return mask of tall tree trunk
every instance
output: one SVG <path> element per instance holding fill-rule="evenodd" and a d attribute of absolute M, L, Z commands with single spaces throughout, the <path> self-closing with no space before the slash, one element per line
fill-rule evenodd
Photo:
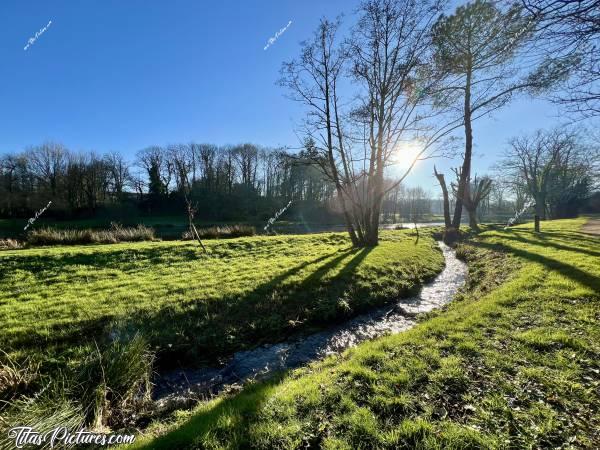
<path fill-rule="evenodd" d="M 329 73 L 328 66 L 326 62 L 324 75 L 325 97 L 325 114 L 327 138 L 327 145 L 329 164 L 332 171 L 332 175 L 341 204 L 343 210 L 346 227 L 353 245 L 359 246 L 360 242 L 357 236 L 349 211 L 347 207 L 345 194 L 341 183 L 334 156 L 333 151 L 334 146 L 333 141 L 333 136 L 331 112 L 331 99 Z M 323 33 L 322 38 L 323 58 L 327 63 L 327 55 L 325 51 L 326 46 L 325 39 L 325 34 Z"/>
<path fill-rule="evenodd" d="M 453 220 L 452 226 L 459 230 L 463 207 L 463 200 L 468 192 L 470 176 L 473 138 L 472 134 L 471 111 L 471 71 L 468 70 L 465 89 L 464 112 L 465 147 L 464 159 L 457 189 L 457 195 Z"/>

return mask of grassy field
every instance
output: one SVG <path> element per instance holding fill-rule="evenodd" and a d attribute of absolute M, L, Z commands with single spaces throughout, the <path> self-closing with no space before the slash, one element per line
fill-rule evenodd
<path fill-rule="evenodd" d="M 372 341 L 338 356 L 283 375 L 271 382 L 254 384 L 235 396 L 213 400 L 190 412 L 180 412 L 169 422 L 156 423 L 137 447 L 150 449 L 199 448 L 432 448 L 436 449 L 495 448 L 600 448 L 600 261 L 600 239 L 578 231 L 585 219 L 542 223 L 544 234 L 535 235 L 529 225 L 502 231 L 486 231 L 458 250 L 470 261 L 470 290 L 444 310 L 432 314 L 409 332 Z"/>
<path fill-rule="evenodd" d="M 374 249 L 353 250 L 344 234 L 244 238 L 206 242 L 209 255 L 203 255 L 195 242 L 154 242 L 27 249 L 0 252 L 0 348 L 16 358 L 37 355 L 50 370 L 89 352 L 94 340 L 101 345 L 117 336 L 140 332 L 158 355 L 160 364 L 198 363 L 265 342 L 274 342 L 299 331 L 318 327 L 397 297 L 409 294 L 425 280 L 432 277 L 443 268 L 443 257 L 432 238 L 424 233 L 416 246 L 412 232 L 384 232 L 381 245 Z"/>

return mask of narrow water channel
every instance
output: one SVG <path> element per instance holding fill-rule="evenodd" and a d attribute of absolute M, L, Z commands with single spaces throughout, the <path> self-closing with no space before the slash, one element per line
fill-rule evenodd
<path fill-rule="evenodd" d="M 416 323 L 414 316 L 419 313 L 430 311 L 449 302 L 464 283 L 467 275 L 467 265 L 456 258 L 454 250 L 439 241 L 445 260 L 445 268 L 433 281 L 425 285 L 416 297 L 400 299 L 397 303 L 376 309 L 323 331 L 298 339 L 271 345 L 262 346 L 252 350 L 236 352 L 224 367 L 189 370 L 182 369 L 163 374 L 155 381 L 154 397 L 159 408 L 175 403 L 184 403 L 190 398 L 205 394 L 217 394 L 228 385 L 239 384 L 254 378 L 263 378 L 275 371 L 294 368 L 325 356 L 340 352 L 361 342 L 387 334 L 399 333 L 413 327 Z"/>

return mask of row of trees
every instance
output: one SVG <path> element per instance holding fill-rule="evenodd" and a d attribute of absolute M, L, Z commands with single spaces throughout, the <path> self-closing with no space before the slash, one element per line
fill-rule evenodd
<path fill-rule="evenodd" d="M 340 22 L 322 19 L 312 38 L 303 43 L 299 57 L 283 65 L 281 81 L 293 98 L 307 106 L 307 115 L 303 125 L 303 132 L 315 140 L 318 159 L 323 171 L 335 186 L 350 237 L 356 246 L 376 245 L 383 201 L 407 175 L 417 160 L 436 157 L 462 129 L 464 146 L 459 167 L 455 171 L 456 183 L 445 185 L 446 175 L 435 172 L 446 194 L 445 220 L 448 228 L 459 228 L 463 210 L 467 210 L 471 224 L 476 226 L 478 207 L 490 193 L 492 185 L 489 179 L 472 175 L 473 123 L 503 107 L 519 94 L 544 95 L 592 115 L 597 114 L 598 40 L 598 6 L 595 0 L 572 2 L 534 0 L 521 2 L 500 2 L 479 0 L 460 6 L 450 16 L 444 13 L 444 3 L 436 0 L 365 0 L 359 8 L 356 22 L 347 36 L 340 36 Z M 416 143 L 420 149 L 406 172 L 392 183 L 386 183 L 386 170 Z M 451 195 L 455 199 L 453 213 L 449 211 Z M 571 93 L 562 97 L 555 92 Z"/>
<path fill-rule="evenodd" d="M 264 149 L 251 144 L 220 147 L 208 144 L 189 144 L 149 147 L 139 152 L 131 165 L 120 154 L 75 153 L 51 142 L 15 155 L 7 155 L 0 161 L 0 215 L 26 215 L 51 198 L 57 209 L 69 214 L 94 210 L 105 205 L 135 201 L 145 210 L 155 212 L 178 211 L 194 202 L 201 217 L 217 219 L 257 216 L 292 200 L 323 204 L 335 200 L 355 246 L 377 245 L 380 218 L 385 215 L 391 198 L 417 161 L 455 150 L 457 137 L 462 143 L 459 166 L 451 174 L 434 173 L 442 186 L 445 223 L 448 228 L 458 228 L 465 209 L 474 227 L 495 186 L 489 177 L 477 177 L 472 172 L 472 151 L 476 135 L 473 124 L 522 94 L 548 96 L 588 117 L 598 115 L 598 1 L 590 0 L 575 2 L 544 0 L 505 2 L 478 0 L 459 7 L 450 15 L 444 14 L 445 2 L 438 0 L 364 0 L 357 12 L 357 19 L 346 36 L 341 34 L 340 21 L 322 20 L 312 37 L 302 44 L 299 57 L 283 64 L 280 82 L 295 100 L 305 105 L 307 113 L 301 129 L 306 139 L 303 152 L 294 155 L 279 149 Z M 538 216 L 558 213 L 573 201 L 553 201 L 557 197 L 538 187 L 538 176 L 510 162 L 520 157 L 515 152 L 505 163 L 516 195 L 522 191 L 538 200 Z M 563 184 L 562 193 L 588 184 L 568 181 L 581 165 L 577 150 L 564 151 L 543 164 L 544 186 Z M 531 141 L 513 141 L 512 149 L 551 148 L 553 139 L 537 137 Z M 408 170 L 391 181 L 387 169 L 398 160 L 408 160 Z M 406 156 L 413 148 L 419 148 L 415 156 Z M 560 148 L 579 148 L 574 142 Z"/>
<path fill-rule="evenodd" d="M 210 144 L 180 144 L 163 147 L 153 146 L 139 151 L 133 161 L 129 162 L 119 153 L 76 153 L 57 143 L 47 143 L 27 149 L 23 153 L 0 155 L 0 215 L 4 217 L 27 216 L 49 200 L 53 202 L 52 213 L 63 215 L 92 214 L 99 208 L 135 203 L 143 210 L 155 213 L 181 212 L 184 194 L 188 193 L 194 202 L 199 202 L 199 218 L 221 219 L 239 217 L 248 218 L 259 213 L 260 205 L 264 207 L 267 216 L 284 201 L 291 200 L 322 206 L 333 197 L 333 186 L 314 165 L 305 164 L 306 154 L 311 152 L 310 143 L 299 153 L 292 155 L 281 149 L 261 148 L 251 144 L 221 147 Z"/>

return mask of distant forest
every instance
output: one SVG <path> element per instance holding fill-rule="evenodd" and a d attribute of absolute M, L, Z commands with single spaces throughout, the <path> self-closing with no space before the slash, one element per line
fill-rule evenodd
<path fill-rule="evenodd" d="M 196 208 L 196 220 L 207 222 L 264 222 L 291 200 L 292 206 L 282 219 L 318 223 L 343 223 L 335 188 L 327 174 L 327 162 L 319 163 L 319 155 L 310 139 L 298 153 L 292 153 L 284 149 L 265 148 L 250 143 L 227 146 L 195 143 L 148 147 L 137 152 L 131 162 L 118 152 L 104 154 L 75 152 L 58 143 L 49 142 L 31 147 L 20 153 L 10 153 L 0 156 L 0 218 L 28 218 L 52 200 L 52 206 L 44 213 L 44 217 L 62 220 L 100 218 L 118 221 L 138 216 L 186 216 L 186 196 Z M 442 200 L 438 185 L 432 180 L 431 193 L 420 187 L 409 188 L 401 184 L 387 193 L 382 204 L 382 220 L 386 222 L 442 220 Z M 483 199 L 478 210 L 479 220 L 503 221 L 522 208 L 528 194 L 520 176 L 496 173 L 488 196 Z M 588 188 L 579 193 L 576 201 L 569 195 L 567 204 L 577 207 L 572 211 L 555 208 L 572 189 L 560 189 L 560 199 L 548 195 L 549 217 L 562 217 L 575 214 L 589 196 L 591 185 L 584 183 Z M 451 194 L 450 202 L 453 207 L 455 199 Z"/>
<path fill-rule="evenodd" d="M 263 148 L 252 144 L 225 146 L 195 143 L 148 147 L 138 152 L 133 161 L 127 161 L 122 154 L 115 152 L 103 154 L 74 152 L 60 144 L 49 142 L 28 149 L 19 154 L 7 154 L 0 157 L 0 216 L 5 218 L 26 217 L 52 200 L 52 205 L 47 214 L 52 217 L 62 219 L 93 217 L 99 214 L 121 215 L 144 214 L 159 215 L 186 214 L 184 195 L 188 195 L 197 208 L 197 219 L 218 221 L 266 219 L 291 199 L 313 220 L 335 219 L 334 208 L 327 207 L 335 192 L 332 185 L 314 164 L 306 162 L 306 153 L 311 151 L 310 146 L 294 155 L 282 149 Z"/>

